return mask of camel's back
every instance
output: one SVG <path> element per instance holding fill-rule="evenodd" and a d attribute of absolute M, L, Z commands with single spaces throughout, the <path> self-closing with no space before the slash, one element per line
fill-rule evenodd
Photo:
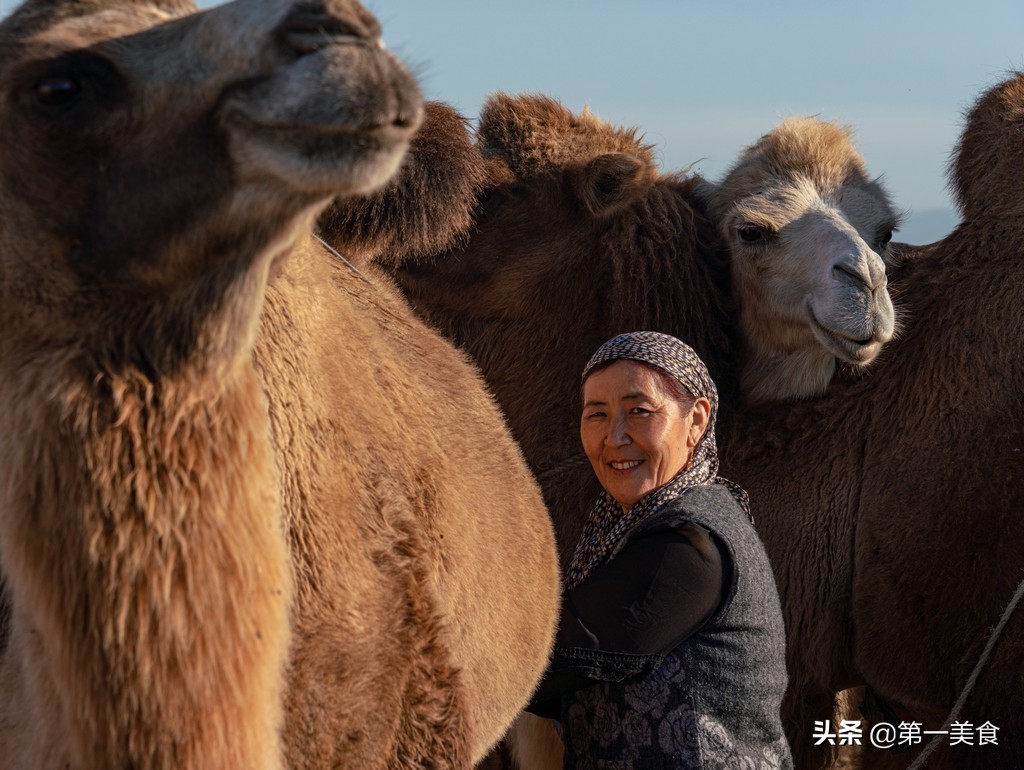
<path fill-rule="evenodd" d="M 429 756 L 451 756 L 460 746 L 436 746 L 468 734 L 472 756 L 478 757 L 500 734 L 529 694 L 544 665 L 557 612 L 557 567 L 551 528 L 538 491 L 482 382 L 460 353 L 417 321 L 387 282 L 370 283 L 308 243 L 285 263 L 270 289 L 255 358 L 266 380 L 297 575 L 298 605 L 292 657 L 292 700 L 289 706 L 289 750 L 313 766 L 330 766 L 343 755 L 351 767 L 392 762 L 384 738 L 408 730 Z M 324 747 L 323 720 L 333 734 L 346 737 L 335 746 Z M 319 764 L 307 761 L 310 754 L 320 754 Z M 363 708 L 338 706 L 358 700 Z"/>

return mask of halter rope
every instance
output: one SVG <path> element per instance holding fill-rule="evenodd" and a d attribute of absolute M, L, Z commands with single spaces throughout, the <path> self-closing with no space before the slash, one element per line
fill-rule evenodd
<path fill-rule="evenodd" d="M 991 634 L 985 647 L 944 724 L 940 733 L 947 732 L 953 721 L 958 718 L 963 707 L 994 647 L 999 636 L 1024 594 L 1024 579 L 1019 584 L 1011 600 Z M 942 739 L 942 734 L 935 736 L 924 750 L 909 767 L 908 770 L 918 770 L 924 766 L 928 758 L 938 746 Z"/>

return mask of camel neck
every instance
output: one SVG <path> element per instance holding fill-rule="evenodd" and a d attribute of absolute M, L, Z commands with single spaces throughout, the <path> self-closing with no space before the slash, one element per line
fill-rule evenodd
<path fill-rule="evenodd" d="M 221 383 L 216 395 L 196 397 L 194 387 L 114 378 L 49 390 L 46 398 L 24 394 L 20 408 L 1 395 L 9 440 L 0 474 L 8 479 L 0 499 L 0 536 L 5 573 L 19 602 L 13 608 L 16 626 L 5 654 L 20 660 L 24 706 L 37 723 L 63 735 L 53 745 L 72 745 L 74 765 L 102 767 L 264 767 L 279 757 L 280 699 L 266 695 L 280 689 L 287 646 L 290 580 L 262 391 L 253 371 L 243 371 L 235 381 Z"/>

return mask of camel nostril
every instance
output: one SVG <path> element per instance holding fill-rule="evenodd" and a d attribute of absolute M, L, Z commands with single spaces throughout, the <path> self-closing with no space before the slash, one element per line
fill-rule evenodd
<path fill-rule="evenodd" d="M 301 56 L 318 51 L 345 38 L 349 38 L 355 41 L 371 42 L 377 38 L 374 29 L 368 28 L 359 18 L 341 18 L 330 11 L 322 2 L 304 2 L 296 5 L 285 17 L 279 29 L 279 33 L 283 43 L 287 48 Z"/>
<path fill-rule="evenodd" d="M 833 277 L 838 281 L 849 284 L 861 284 L 867 286 L 868 283 L 863 275 L 857 270 L 855 266 L 839 262 L 833 265 Z"/>

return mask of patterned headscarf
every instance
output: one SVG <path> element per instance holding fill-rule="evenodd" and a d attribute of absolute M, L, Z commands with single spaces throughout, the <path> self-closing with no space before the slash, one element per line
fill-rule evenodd
<path fill-rule="evenodd" d="M 695 398 L 705 397 L 711 405 L 707 429 L 695 448 L 692 461 L 667 483 L 643 497 L 624 514 L 620 505 L 604 490 L 590 510 L 581 536 L 567 570 L 565 580 L 566 589 L 572 589 L 597 566 L 606 560 L 625 533 L 668 501 L 677 498 L 691 487 L 719 483 L 727 487 L 743 510 L 749 515 L 749 500 L 745 491 L 734 483 L 717 476 L 719 464 L 714 428 L 718 409 L 718 392 L 703 361 L 688 345 L 669 335 L 647 330 L 620 335 L 603 344 L 593 355 L 584 369 L 581 380 L 585 381 L 596 366 L 622 359 L 630 359 L 659 368 L 675 379 Z"/>

